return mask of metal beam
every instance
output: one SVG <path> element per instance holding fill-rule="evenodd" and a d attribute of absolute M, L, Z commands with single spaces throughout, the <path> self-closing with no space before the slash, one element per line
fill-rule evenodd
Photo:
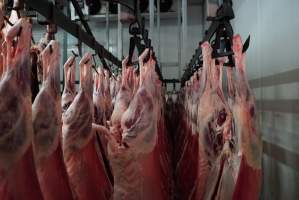
<path fill-rule="evenodd" d="M 255 79 L 250 80 L 249 82 L 251 87 L 254 88 L 266 87 L 271 86 L 285 84 L 291 83 L 295 83 L 299 82 L 299 69 L 293 69 L 295 70 L 290 70 L 285 72 L 279 73 L 272 75 Z"/>
<path fill-rule="evenodd" d="M 76 12 L 81 20 L 81 22 L 87 33 L 91 35 L 92 37 L 93 35 L 93 34 L 87 22 L 87 21 L 84 20 L 84 15 L 81 9 L 79 4 L 78 4 L 77 0 L 71 0 L 72 4 L 74 7 Z"/>
<path fill-rule="evenodd" d="M 85 31 L 77 24 L 76 23 L 71 21 L 67 16 L 57 8 L 52 3 L 45 0 L 26 0 L 25 2 L 27 6 L 31 7 L 43 16 L 52 23 L 57 25 L 64 30 L 70 34 L 84 43 L 99 54 L 100 54 L 106 59 L 110 61 L 115 65 L 121 67 L 121 61 L 118 59 L 107 50 L 89 34 Z"/>
<path fill-rule="evenodd" d="M 277 112 L 288 113 L 299 114 L 299 101 L 298 99 L 290 100 L 280 99 L 270 100 L 265 99 L 261 100 L 257 100 L 257 103 L 256 103 L 258 110 L 266 111 Z"/>
<path fill-rule="evenodd" d="M 293 152 L 275 144 L 267 142 L 268 141 L 263 141 L 263 153 L 280 162 L 290 167 L 298 172 L 299 172 L 299 154 L 295 152 Z"/>

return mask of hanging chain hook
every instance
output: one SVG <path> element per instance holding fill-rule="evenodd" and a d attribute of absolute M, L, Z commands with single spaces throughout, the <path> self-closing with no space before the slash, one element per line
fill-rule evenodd
<path fill-rule="evenodd" d="M 97 54 L 92 54 L 92 58 L 94 63 L 92 66 L 92 67 L 97 74 L 99 75 L 99 74 L 96 68 L 96 64 L 95 55 Z"/>

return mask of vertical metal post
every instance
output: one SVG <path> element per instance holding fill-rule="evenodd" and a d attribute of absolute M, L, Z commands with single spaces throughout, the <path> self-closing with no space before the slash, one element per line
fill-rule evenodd
<path fill-rule="evenodd" d="M 67 56 L 68 42 L 68 33 L 65 31 L 63 31 L 63 46 L 62 44 L 63 48 L 62 59 L 63 65 L 67 60 L 67 58 L 68 54 Z"/>
<path fill-rule="evenodd" d="M 187 36 L 188 32 L 187 21 L 187 0 L 182 0 L 182 51 L 182 58 L 181 65 L 185 66 L 186 62 L 186 58 L 187 44 Z M 181 77 L 181 67 L 180 70 L 179 74 Z"/>
<path fill-rule="evenodd" d="M 205 9 L 206 1 L 203 1 L 202 8 L 202 37 L 204 37 L 205 33 Z"/>
<path fill-rule="evenodd" d="M 152 40 L 153 42 L 154 40 L 154 27 L 155 23 L 154 19 L 155 21 L 154 5 L 154 0 L 149 0 L 149 36 Z"/>
<path fill-rule="evenodd" d="M 258 81 L 259 87 L 262 87 L 262 81 L 261 77 L 263 77 L 264 76 L 262 68 L 262 60 L 260 55 L 262 55 L 262 50 L 261 52 L 262 46 L 262 36 L 264 28 L 260 19 L 261 19 L 262 13 L 262 8 L 261 6 L 262 4 L 263 3 L 258 1 L 257 6 L 257 16 L 256 20 L 257 24 L 257 36 L 255 40 L 256 40 L 257 47 L 254 55 L 256 56 L 257 60 L 257 65 L 261 67 L 258 68 L 259 76 L 260 77 Z M 259 93 L 260 99 L 259 103 L 260 102 L 258 106 L 263 109 L 262 106 L 263 101 L 265 100 L 265 96 L 263 92 L 263 89 L 261 89 Z M 265 120 L 264 115 L 260 114 L 259 121 L 260 126 L 264 121 Z M 274 134 L 272 134 L 272 137 L 274 137 Z"/>
<path fill-rule="evenodd" d="M 204 13 L 203 11 L 204 15 L 204 20 L 203 22 L 204 28 L 205 31 L 208 23 L 206 20 L 207 15 L 208 16 L 209 2 L 208 0 L 204 0 Z"/>
<path fill-rule="evenodd" d="M 160 0 L 157 0 L 157 46 L 158 56 L 158 60 L 161 64 L 161 53 L 160 38 Z M 162 66 L 160 63 L 161 70 L 162 72 Z"/>
<path fill-rule="evenodd" d="M 122 5 L 118 4 L 118 36 L 117 40 L 118 48 L 118 58 L 121 59 L 122 59 L 123 53 L 123 36 L 122 32 L 123 34 L 122 29 L 123 29 L 121 21 L 121 6 Z"/>
<path fill-rule="evenodd" d="M 109 45 L 110 47 L 109 42 L 110 38 L 109 37 L 110 28 L 109 17 L 109 2 L 106 2 L 106 49 L 109 50 Z"/>
<path fill-rule="evenodd" d="M 63 65 L 67 60 L 67 53 L 68 43 L 67 45 L 68 41 L 68 33 L 65 31 L 63 31 L 63 52 L 62 59 Z M 69 5 L 64 8 L 64 12 L 66 15 L 66 16 L 70 17 L 70 11 L 69 4 L 66 5 Z"/>
<path fill-rule="evenodd" d="M 181 75 L 181 0 L 178 0 L 177 5 L 178 3 L 177 7 L 178 11 L 177 10 L 178 23 L 178 27 L 177 25 L 178 29 L 178 72 L 179 70 L 178 75 L 180 79 Z"/>
<path fill-rule="evenodd" d="M 68 54 L 67 56 L 68 42 L 68 33 L 65 31 L 63 31 L 63 43 L 62 47 L 63 46 L 62 59 L 63 65 L 67 60 L 67 58 Z M 63 91 L 65 86 L 64 83 L 65 82 L 64 77 L 64 72 L 63 68 L 61 68 L 60 75 L 62 77 L 60 77 L 62 81 L 62 84 L 61 91 Z M 71 17 L 69 4 L 66 4 L 68 5 L 64 8 L 64 12 L 69 18 Z"/>

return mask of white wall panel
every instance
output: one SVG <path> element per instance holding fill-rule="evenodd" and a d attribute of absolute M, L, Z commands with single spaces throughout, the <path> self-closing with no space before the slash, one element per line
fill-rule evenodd
<path fill-rule="evenodd" d="M 263 139 L 268 142 L 278 146 L 294 155 L 299 155 L 299 115 L 296 110 L 289 109 L 285 112 L 278 112 L 278 110 L 282 110 L 287 107 L 295 108 L 298 107 L 299 93 L 299 84 L 296 80 L 287 82 L 287 77 L 284 77 L 286 80 L 284 84 L 274 84 L 279 81 L 279 77 L 271 81 L 273 84 L 266 87 L 262 87 L 264 78 L 273 75 L 283 72 L 287 72 L 295 69 L 299 69 L 299 61 L 298 50 L 299 42 L 297 38 L 299 34 L 299 20 L 298 16 L 299 0 L 234 0 L 234 7 L 236 18 L 233 22 L 235 32 L 241 34 L 244 41 L 249 33 L 251 36 L 251 43 L 247 55 L 247 68 L 249 79 L 255 79 L 255 87 L 254 92 L 259 103 L 265 105 L 263 102 L 272 105 L 266 105 L 267 109 L 263 106 L 259 106 L 260 129 L 263 135 Z M 262 199 L 295 199 L 299 196 L 298 186 L 299 180 L 298 171 L 292 169 L 285 163 L 281 163 L 274 159 L 264 155 L 264 171 L 263 194 Z M 288 162 L 288 155 L 283 155 L 282 159 Z M 270 150 L 270 156 L 275 156 L 275 152 Z M 297 73 L 295 70 L 289 73 Z M 279 99 L 281 104 L 276 103 Z"/>

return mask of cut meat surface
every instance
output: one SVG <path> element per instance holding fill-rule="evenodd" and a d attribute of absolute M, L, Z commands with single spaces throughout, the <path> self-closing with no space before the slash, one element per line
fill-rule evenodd
<path fill-rule="evenodd" d="M 107 118 L 111 117 L 110 116 L 110 113 L 106 112 L 108 108 L 107 105 L 105 95 L 105 84 L 104 80 L 107 79 L 103 77 L 105 77 L 105 73 L 102 67 L 98 67 L 98 73 L 94 73 L 94 84 L 93 93 L 94 115 L 94 122 L 99 125 L 102 125 L 106 127 L 108 126 L 107 122 Z M 103 160 L 103 167 L 104 165 L 108 176 L 111 183 L 113 183 L 113 176 L 111 172 L 111 168 L 108 160 L 107 143 L 108 143 L 107 139 L 104 135 L 96 133 L 97 134 L 98 144 L 98 149 L 97 147 L 99 158 L 102 162 Z M 108 87 L 110 94 L 110 86 L 109 89 Z M 110 80 L 109 78 L 109 82 L 110 84 Z M 110 98 L 110 102 L 111 104 L 111 100 Z M 106 75 L 108 76 L 107 72 Z"/>
<path fill-rule="evenodd" d="M 144 64 L 140 64 L 141 68 L 140 73 L 140 85 L 130 104 L 130 105 L 122 117 L 121 126 L 123 131 L 122 136 L 122 141 L 127 144 L 131 148 L 136 148 L 135 153 L 147 153 L 152 151 L 154 147 L 156 141 L 157 133 L 157 105 L 154 104 L 155 87 L 156 79 L 153 68 L 155 65 L 151 59 L 148 63 Z M 146 50 L 139 58 L 141 61 L 143 58 L 142 56 L 147 54 Z M 134 79 L 132 82 L 134 83 Z"/>
<path fill-rule="evenodd" d="M 31 94 L 30 85 L 30 77 L 31 69 L 29 60 L 31 32 L 31 25 L 24 19 L 19 19 L 12 27 L 7 28 L 6 43 L 7 47 L 6 66 L 0 84 L 0 96 L 6 98 L 2 98 L 0 104 L 0 128 L 1 132 L 0 137 L 0 199 L 37 200 L 43 199 L 42 195 L 36 174 L 33 157 L 32 146 L 33 131 L 32 122 Z M 13 47 L 13 40 L 18 36 L 17 44 Z"/>
<path fill-rule="evenodd" d="M 143 59 L 147 52 L 146 50 L 140 57 L 140 81 L 139 88 L 133 98 L 128 108 L 122 117 L 121 123 L 122 131 L 122 143 L 128 146 L 123 151 L 116 155 L 121 156 L 121 159 L 127 161 L 132 160 L 126 165 L 136 169 L 136 172 L 128 171 L 125 166 L 126 162 L 118 163 L 114 157 L 113 171 L 118 171 L 115 174 L 115 187 L 117 191 L 114 196 L 115 199 L 123 195 L 130 199 L 145 199 L 149 198 L 161 199 L 161 191 L 154 187 L 159 183 L 154 181 L 155 177 L 155 166 L 152 166 L 153 162 L 151 153 L 154 149 L 157 139 L 157 109 L 154 103 L 155 87 L 156 79 L 154 68 L 155 65 L 151 59 L 147 64 L 143 64 Z M 134 178 L 134 182 L 129 182 L 124 177 L 130 177 Z M 143 165 L 147 163 L 149 165 Z"/>
<path fill-rule="evenodd" d="M 122 118 L 125 112 L 128 108 L 132 97 L 133 97 L 133 78 L 132 80 L 133 71 L 132 67 L 127 67 L 127 57 L 122 63 L 122 79 L 120 88 L 118 94 L 117 94 L 113 112 L 112 113 L 110 124 L 110 132 L 108 132 L 109 136 L 107 136 L 108 140 L 108 154 L 114 177 L 113 199 L 125 200 L 126 199 L 142 199 L 142 194 L 140 190 L 142 184 L 140 174 L 141 169 L 139 163 L 136 162 L 136 155 L 133 149 L 127 149 L 123 146 L 122 141 L 122 129 L 121 124 Z"/>
<path fill-rule="evenodd" d="M 60 49 L 59 42 L 51 41 L 41 54 L 43 62 L 43 81 L 41 90 L 37 96 L 32 107 L 33 111 L 34 143 L 34 151 L 37 173 L 41 188 L 45 199 L 72 199 L 72 193 L 70 188 L 65 166 L 63 160 L 61 142 L 62 122 L 61 124 L 60 87 L 60 72 L 59 74 Z"/>
<path fill-rule="evenodd" d="M 261 189 L 262 171 L 261 167 L 262 155 L 262 139 L 257 125 L 255 100 L 248 83 L 242 42 L 239 34 L 231 38 L 233 55 L 226 57 L 215 56 L 218 46 L 213 40 L 200 43 L 202 51 L 196 62 L 196 71 L 194 66 L 184 74 L 182 81 L 190 76 L 179 91 L 176 89 L 177 81 L 161 80 L 155 55 L 151 49 L 146 49 L 139 57 L 139 65 L 128 64 L 128 57 L 122 61 L 122 71 L 115 78 L 113 73 L 118 70 L 92 66 L 92 53 L 86 53 L 79 62 L 79 83 L 77 88 L 76 81 L 76 56 L 71 56 L 64 65 L 64 89 L 61 96 L 60 67 L 61 55 L 59 42 L 55 41 L 56 25 L 49 24 L 45 33 L 39 43 L 31 47 L 31 19 L 20 19 L 16 8 L 11 11 L 10 22 L 4 23 L 4 10 L 0 1 L 0 76 L 0 176 L 0 200 L 53 200 L 58 199 L 99 200 L 168 200 L 172 199 L 205 200 L 258 200 Z M 14 0 L 14 7 L 20 6 L 20 0 Z M 226 66 L 226 78 L 222 79 L 224 66 Z M 171 86 L 168 82 L 173 82 L 173 91 L 167 91 Z M 223 91 L 223 85 L 227 87 L 227 93 Z M 96 73 L 92 74 L 92 67 Z"/>
<path fill-rule="evenodd" d="M 102 125 L 105 125 L 106 123 L 106 111 L 105 113 L 106 107 L 105 97 L 104 88 L 104 71 L 102 68 L 98 68 L 98 70 L 99 74 L 95 73 L 94 76 L 94 86 L 93 97 L 93 101 L 95 108 L 94 116 L 95 118 L 95 123 Z"/>
<path fill-rule="evenodd" d="M 219 184 L 222 179 L 223 173 L 223 167 L 229 157 L 231 150 L 229 145 L 225 145 L 229 142 L 228 138 L 230 138 L 232 133 L 232 114 L 227 104 L 220 86 L 220 68 L 215 66 L 215 61 L 211 57 L 212 50 L 208 42 L 202 43 L 203 61 L 203 77 L 202 82 L 203 91 L 198 108 L 198 119 L 199 143 L 199 155 L 198 178 L 196 194 L 196 199 L 218 199 L 217 194 L 220 189 L 221 191 L 221 185 Z"/>
<path fill-rule="evenodd" d="M 121 120 L 124 113 L 127 109 L 133 96 L 133 87 L 134 83 L 132 81 L 133 71 L 133 67 L 127 67 L 127 63 L 128 59 L 127 57 L 122 63 L 122 76 L 121 85 L 115 101 L 114 109 L 111 116 L 110 125 L 110 131 L 111 135 L 115 138 L 116 142 L 121 143 L 121 137 L 122 132 L 121 125 Z M 112 141 L 108 142 L 111 144 Z"/>
<path fill-rule="evenodd" d="M 91 68 L 91 54 L 87 52 L 80 62 L 80 88 L 78 93 L 68 109 L 63 113 L 63 147 L 64 159 L 72 188 L 75 194 L 75 198 L 84 200 L 95 199 L 109 199 L 111 195 L 112 189 L 111 185 L 107 176 L 103 165 L 98 156 L 95 144 L 96 140 L 94 131 L 92 131 L 93 115 L 93 105 L 92 98 L 93 88 Z"/>
<path fill-rule="evenodd" d="M 235 188 L 233 199 L 259 199 L 261 185 L 262 169 L 261 171 L 262 148 L 261 134 L 258 130 L 256 113 L 255 108 L 255 99 L 249 87 L 245 67 L 245 54 L 242 53 L 243 46 L 240 35 L 236 35 L 233 39 L 233 48 L 236 65 L 236 83 L 235 90 L 236 88 L 235 97 L 232 103 L 232 108 L 235 118 L 235 122 L 236 130 L 239 140 L 238 146 L 239 150 L 239 154 L 241 158 L 241 162 L 236 185 L 236 190 Z"/>
<path fill-rule="evenodd" d="M 76 64 L 75 60 L 76 61 L 74 56 L 71 56 L 64 65 L 64 71 L 65 79 L 64 88 L 62 96 L 62 100 L 61 104 L 62 108 L 62 112 L 65 112 L 73 101 L 76 95 L 75 80 Z"/>
<path fill-rule="evenodd" d="M 105 107 L 105 116 L 107 120 L 110 119 L 112 112 L 112 100 L 110 90 L 110 77 L 109 72 L 108 70 L 104 70 L 104 91 Z"/>
<path fill-rule="evenodd" d="M 54 152 L 54 149 L 56 149 L 60 140 L 61 130 L 61 108 L 57 106 L 57 102 L 60 103 L 60 92 L 59 69 L 59 63 L 60 53 L 59 44 L 53 40 L 41 54 L 43 62 L 43 81 L 41 90 L 33 104 L 32 108 L 33 110 L 34 143 L 35 155 L 37 161 L 45 157 Z M 50 45 L 53 52 L 50 54 Z"/>
<path fill-rule="evenodd" d="M 178 199 L 221 199 L 225 200 L 230 199 L 259 199 L 262 172 L 261 169 L 262 147 L 261 135 L 258 130 L 256 118 L 254 97 L 249 87 L 245 67 L 245 54 L 242 52 L 243 46 L 240 36 L 236 35 L 233 39 L 233 44 L 232 48 L 234 53 L 235 68 L 227 67 L 227 99 L 222 90 L 222 68 L 227 61 L 227 57 L 217 58 L 217 65 L 215 60 L 212 56 L 212 49 L 209 43 L 205 42 L 201 45 L 203 61 L 202 73 L 195 72 L 189 81 L 187 81 L 181 91 L 180 100 L 180 114 L 185 119 L 180 122 L 178 130 L 175 137 L 175 146 L 174 159 L 176 163 L 176 170 L 175 174 L 177 194 Z M 197 168 L 197 173 L 192 172 L 194 168 Z M 195 153 L 196 159 L 193 158 Z"/>
<path fill-rule="evenodd" d="M 154 103 L 154 98 L 158 101 L 157 96 L 160 95 L 156 88 L 159 87 L 158 78 L 154 70 L 155 62 L 151 59 L 144 65 L 143 60 L 148 51 L 147 49 L 139 58 L 140 66 L 140 81 L 138 89 L 135 94 L 132 93 L 136 84 L 136 79 L 132 68 L 126 68 L 126 59 L 123 63 L 123 77 L 121 88 L 117 96 L 121 104 L 117 101 L 112 115 L 110 131 L 101 126 L 94 126 L 100 133 L 105 134 L 108 139 L 108 154 L 114 177 L 114 188 L 113 199 L 163 199 L 166 195 L 163 196 L 162 191 L 163 190 L 161 177 L 162 171 L 159 171 L 159 165 L 157 157 L 159 149 L 157 154 L 153 152 L 156 146 L 158 133 L 157 129 L 158 125 L 158 116 L 160 105 Z M 134 95 L 131 103 L 129 97 L 132 95 Z M 123 94 L 129 94 L 130 96 L 126 96 Z"/>

